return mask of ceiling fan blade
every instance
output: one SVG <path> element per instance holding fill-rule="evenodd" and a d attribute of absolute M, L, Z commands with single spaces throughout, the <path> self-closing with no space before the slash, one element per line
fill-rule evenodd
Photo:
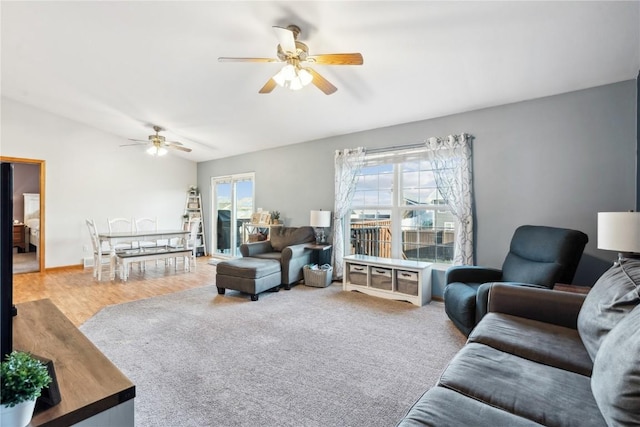
<path fill-rule="evenodd" d="M 147 143 L 137 142 L 139 143 L 125 144 L 120 145 L 120 147 L 137 146 L 147 145 L 145 144 Z"/>
<path fill-rule="evenodd" d="M 184 145 L 184 144 L 178 141 L 165 141 L 165 143 L 170 144 L 177 145 L 181 146 Z"/>
<path fill-rule="evenodd" d="M 283 51 L 288 52 L 295 54 L 297 49 L 296 47 L 295 40 L 293 32 L 289 29 L 277 26 L 273 26 L 274 31 L 279 41 L 279 43 Z"/>
<path fill-rule="evenodd" d="M 151 141 L 147 140 L 142 140 L 130 138 L 127 138 L 131 141 L 142 143 L 148 143 Z M 132 145 L 134 144 L 129 144 Z"/>
<path fill-rule="evenodd" d="M 305 68 L 313 77 L 312 83 L 327 95 L 334 94 L 337 90 L 337 88 L 327 80 L 314 70 L 310 68 Z"/>
<path fill-rule="evenodd" d="M 339 54 L 328 54 L 312 55 L 308 56 L 306 60 L 309 62 L 313 62 L 317 64 L 326 65 L 363 65 L 363 56 L 359 53 L 341 53 Z"/>
<path fill-rule="evenodd" d="M 268 62 L 283 62 L 278 59 L 274 58 L 255 58 L 229 57 L 219 57 L 218 60 L 220 62 L 261 62 L 259 63 Z"/>
<path fill-rule="evenodd" d="M 277 85 L 277 84 L 273 78 L 270 78 L 266 83 L 259 91 L 260 94 L 267 94 L 273 91 L 273 90 Z"/>
<path fill-rule="evenodd" d="M 186 152 L 191 152 L 192 150 L 192 149 L 179 145 L 170 144 L 166 146 L 169 148 L 174 149 Z"/>

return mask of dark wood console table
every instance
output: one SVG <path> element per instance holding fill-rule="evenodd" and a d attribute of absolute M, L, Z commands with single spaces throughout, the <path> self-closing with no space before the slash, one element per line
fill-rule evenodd
<path fill-rule="evenodd" d="M 111 419 L 118 419 L 118 423 L 130 419 L 133 426 L 133 399 L 135 395 L 135 385 L 83 334 L 72 323 L 49 299 L 17 304 L 18 314 L 13 320 L 13 349 L 26 351 L 53 361 L 62 401 L 53 407 L 40 411 L 36 410 L 30 426 L 67 426 L 81 422 L 109 410 L 113 410 L 119 405 L 127 402 L 127 414 L 108 417 Z"/>

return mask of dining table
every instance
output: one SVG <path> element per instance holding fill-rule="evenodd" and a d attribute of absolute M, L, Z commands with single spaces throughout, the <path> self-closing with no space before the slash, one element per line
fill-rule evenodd
<path fill-rule="evenodd" d="M 190 232 L 189 230 L 179 229 L 170 229 L 166 230 L 147 230 L 120 232 L 99 232 L 98 237 L 101 242 L 107 242 L 113 249 L 118 242 L 127 241 L 149 241 L 168 240 L 172 238 L 180 238 L 184 241 Z"/>
<path fill-rule="evenodd" d="M 106 242 L 111 249 L 111 255 L 115 257 L 121 264 L 120 274 L 123 281 L 127 281 L 129 264 L 133 262 L 145 262 L 149 260 L 155 260 L 181 257 L 185 257 L 185 271 L 187 266 L 186 260 L 192 249 L 187 247 L 187 237 L 190 233 L 190 230 L 178 229 L 169 229 L 165 230 L 147 230 L 119 232 L 98 232 L 98 239 L 102 242 Z M 140 242 L 148 242 L 167 241 L 165 245 L 147 246 L 141 245 Z M 118 248 L 117 245 L 123 242 L 128 242 L 132 244 L 126 248 Z M 171 239 L 177 239 L 179 240 L 174 244 L 170 244 Z"/>

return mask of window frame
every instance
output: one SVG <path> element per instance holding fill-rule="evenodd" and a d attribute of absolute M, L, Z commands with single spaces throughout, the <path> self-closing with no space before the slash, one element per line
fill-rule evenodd
<path fill-rule="evenodd" d="M 422 164 L 426 161 L 424 157 L 424 149 L 421 149 L 422 156 L 415 156 L 416 150 L 411 150 L 410 155 L 401 151 L 388 152 L 383 155 L 365 155 L 364 163 L 357 175 L 356 187 L 354 195 L 354 199 L 359 191 L 358 186 L 360 182 L 360 177 L 368 175 L 362 172 L 369 168 L 379 165 L 387 164 L 392 166 L 391 206 L 378 204 L 374 205 L 363 205 L 351 203 L 350 210 L 351 214 L 347 216 L 348 221 L 345 221 L 345 246 L 352 254 L 351 235 L 352 224 L 357 223 L 353 216 L 353 211 L 389 211 L 391 224 L 391 258 L 401 259 L 403 254 L 403 232 L 402 215 L 404 211 L 425 212 L 433 212 L 434 221 L 433 228 L 437 233 L 438 228 L 436 227 L 438 212 L 445 211 L 453 217 L 452 209 L 447 205 L 439 203 L 419 204 L 413 205 L 406 203 L 403 193 L 405 189 L 403 178 L 404 173 L 403 168 L 410 162 L 416 163 L 420 166 L 416 172 L 423 171 Z M 436 259 L 427 261 L 442 264 L 453 264 L 453 260 Z M 457 232 L 456 220 L 451 218 L 454 223 L 453 232 Z M 442 196 L 436 184 L 436 189 L 440 198 Z"/>

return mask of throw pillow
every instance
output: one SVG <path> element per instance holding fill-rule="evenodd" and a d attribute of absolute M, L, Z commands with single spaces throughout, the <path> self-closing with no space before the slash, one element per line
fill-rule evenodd
<path fill-rule="evenodd" d="M 626 260 L 621 264 L 617 264 L 612 267 L 601 276 L 586 297 L 578 317 L 578 331 L 583 343 L 591 358 L 594 362 L 601 344 L 611 330 L 632 310 L 640 303 L 639 287 L 640 281 L 640 260 Z"/>
<path fill-rule="evenodd" d="M 638 306 L 614 327 L 603 341 L 596 357 L 591 380 L 591 386 L 594 397 L 603 416 L 609 426 L 640 426 L 640 306 Z"/>

